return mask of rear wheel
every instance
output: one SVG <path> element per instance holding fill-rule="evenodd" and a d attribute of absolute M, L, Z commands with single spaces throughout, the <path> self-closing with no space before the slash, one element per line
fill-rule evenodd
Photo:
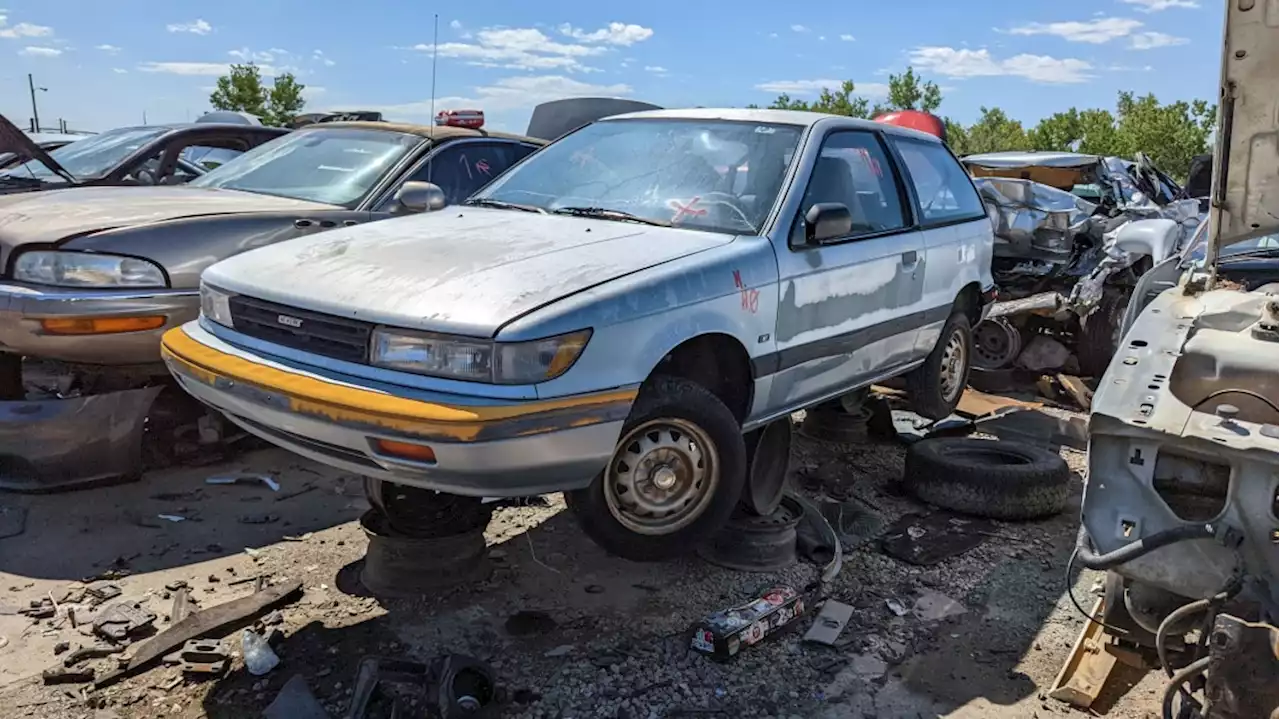
<path fill-rule="evenodd" d="M 971 367 L 972 349 L 972 336 L 968 318 L 963 312 L 955 312 L 946 321 L 935 347 L 922 365 L 907 375 L 906 379 L 911 409 L 925 418 L 936 420 L 949 416 L 956 408 L 967 384 Z"/>
<path fill-rule="evenodd" d="M 715 395 L 697 383 L 681 378 L 658 376 L 647 383 L 633 407 L 608 465 L 587 489 L 566 493 L 566 500 L 587 536 L 612 554 L 637 561 L 663 560 L 687 553 L 727 522 L 743 491 L 746 468 L 746 451 L 741 429 L 732 413 Z"/>

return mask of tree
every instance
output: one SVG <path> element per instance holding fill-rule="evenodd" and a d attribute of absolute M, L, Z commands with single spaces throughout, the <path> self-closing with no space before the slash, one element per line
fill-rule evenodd
<path fill-rule="evenodd" d="M 972 154 L 1012 150 L 1024 150 L 1031 149 L 1031 143 L 1021 123 L 1010 118 L 1000 108 L 988 108 L 984 106 L 980 108 L 981 116 L 977 123 L 969 127 L 966 133 L 966 154 Z"/>
<path fill-rule="evenodd" d="M 217 110 L 245 112 L 259 117 L 264 124 L 279 126 L 288 124 L 305 105 L 305 99 L 301 96 L 305 86 L 297 82 L 292 73 L 283 73 L 275 77 L 270 91 L 264 87 L 259 67 L 252 63 L 231 65 L 228 74 L 218 78 L 214 91 L 210 94 L 210 103 Z"/>
<path fill-rule="evenodd" d="M 908 66 L 904 74 L 898 75 L 890 74 L 887 105 L 882 106 L 884 111 L 901 110 L 919 110 L 931 113 L 939 107 L 942 101 L 941 91 L 935 83 L 928 81 L 921 83 L 919 78 L 914 72 L 913 67 Z"/>
<path fill-rule="evenodd" d="M 943 118 L 948 145 L 957 156 L 963 156 L 971 153 L 968 129 L 961 124 L 948 117 Z"/>
<path fill-rule="evenodd" d="M 1209 138 L 1215 129 L 1217 108 L 1201 99 L 1189 103 L 1181 101 L 1162 106 L 1152 93 L 1138 98 L 1131 92 L 1121 91 L 1118 98 L 1115 138 L 1116 154 L 1131 158 L 1139 152 L 1145 153 L 1155 165 L 1176 178 L 1185 179 L 1193 156 L 1209 152 Z"/>

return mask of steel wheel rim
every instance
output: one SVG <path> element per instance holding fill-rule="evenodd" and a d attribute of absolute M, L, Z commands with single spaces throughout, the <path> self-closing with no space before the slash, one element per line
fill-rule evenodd
<path fill-rule="evenodd" d="M 670 534 L 687 526 L 701 516 L 713 497 L 719 480 L 718 452 L 708 434 L 694 423 L 678 418 L 663 418 L 646 422 L 632 429 L 617 445 L 603 476 L 606 503 L 613 517 L 630 531 L 649 536 Z"/>
<path fill-rule="evenodd" d="M 953 331 L 946 341 L 941 358 L 940 381 L 944 399 L 949 402 L 955 398 L 963 388 L 963 378 L 967 351 L 961 332 Z"/>
<path fill-rule="evenodd" d="M 973 363 L 975 367 L 986 369 L 998 369 L 1011 363 L 1020 349 L 1020 339 L 1015 328 L 1000 320 L 987 320 L 978 324 L 973 330 L 972 336 L 973 346 Z"/>

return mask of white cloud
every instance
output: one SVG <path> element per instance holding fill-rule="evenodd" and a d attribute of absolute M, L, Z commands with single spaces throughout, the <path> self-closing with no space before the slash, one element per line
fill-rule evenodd
<path fill-rule="evenodd" d="M 31 57 L 58 57 L 64 52 L 60 49 L 47 47 L 33 46 L 28 46 L 20 50 L 18 54 Z"/>
<path fill-rule="evenodd" d="M 143 72 L 172 74 L 188 76 L 220 76 L 226 74 L 231 66 L 227 63 L 189 62 L 145 62 L 138 65 L 137 69 Z M 263 73 L 268 75 L 267 68 L 260 67 Z"/>
<path fill-rule="evenodd" d="M 475 66 L 528 70 L 556 70 L 586 72 L 596 70 L 581 63 L 583 58 L 605 54 L 609 49 L 598 45 L 585 45 L 554 42 L 537 28 L 487 28 L 476 33 L 476 43 L 449 42 L 438 45 L 439 56 L 462 59 Z M 431 54 L 436 48 L 430 44 L 418 44 L 411 49 Z"/>
<path fill-rule="evenodd" d="M 818 39 L 820 41 L 824 41 L 826 40 L 826 36 L 819 36 Z"/>
<path fill-rule="evenodd" d="M 111 54 L 115 54 L 121 51 L 120 47 L 109 44 L 102 44 L 94 47 L 95 49 Z"/>
<path fill-rule="evenodd" d="M 1084 82 L 1091 78 L 1093 66 L 1088 62 L 1073 58 L 1056 58 L 1048 56 L 1023 54 L 1003 59 L 993 58 L 988 50 L 959 49 L 942 46 L 917 47 L 909 53 L 909 62 L 917 68 L 952 78 L 1008 76 L 1020 77 L 1037 83 L 1056 84 Z"/>
<path fill-rule="evenodd" d="M 1107 17 L 1089 21 L 1073 21 L 1042 23 L 1031 23 L 1009 29 L 1008 34 L 1029 36 L 1036 35 L 1051 35 L 1060 37 L 1069 41 L 1093 44 L 1103 44 L 1129 35 L 1143 25 L 1140 21 L 1124 18 Z"/>
<path fill-rule="evenodd" d="M 1134 34 L 1131 38 L 1130 49 L 1141 50 L 1147 50 L 1156 48 L 1183 45 L 1189 43 L 1189 39 L 1166 34 L 1159 32 L 1143 32 Z"/>
<path fill-rule="evenodd" d="M 583 82 L 563 76 L 550 75 L 546 76 L 520 76 L 501 79 L 491 85 L 475 87 L 470 96 L 452 96 L 436 98 L 435 108 L 479 108 L 487 113 L 528 109 L 540 103 L 560 98 L 591 96 L 623 96 L 631 94 L 633 88 L 626 84 L 597 85 Z M 429 99 L 410 103 L 387 105 L 361 104 L 381 111 L 390 117 L 431 118 L 431 103 Z"/>
<path fill-rule="evenodd" d="M 665 67 L 659 66 L 645 66 L 644 69 L 645 71 L 657 74 L 665 74 L 669 72 Z"/>
<path fill-rule="evenodd" d="M 449 27 L 454 30 L 460 30 L 463 26 L 460 21 L 455 19 L 449 23 Z"/>
<path fill-rule="evenodd" d="M 7 25 L 7 16 L 0 13 L 0 38 L 13 39 L 27 37 L 49 37 L 54 33 L 51 27 L 32 24 L 23 22 L 11 26 Z"/>
<path fill-rule="evenodd" d="M 809 28 L 801 24 L 794 24 L 789 27 L 793 32 L 800 33 L 805 33 L 809 31 Z"/>
<path fill-rule="evenodd" d="M 258 64 L 271 63 L 275 61 L 277 54 L 273 51 L 252 51 L 246 47 L 241 49 L 228 51 L 228 55 L 242 62 L 249 62 Z"/>
<path fill-rule="evenodd" d="M 840 40 L 846 42 L 855 42 L 855 37 L 850 34 L 841 34 L 839 37 Z"/>
<path fill-rule="evenodd" d="M 756 85 L 754 89 L 774 93 L 797 95 L 815 95 L 826 89 L 837 90 L 842 87 L 843 81 L 834 79 L 812 79 L 810 80 L 782 80 L 765 82 Z M 874 97 L 882 97 L 888 95 L 888 85 L 880 83 L 855 83 L 855 90 L 853 94 L 857 96 Z"/>
<path fill-rule="evenodd" d="M 558 27 L 561 33 L 578 41 L 588 43 L 602 43 L 621 46 L 629 46 L 649 39 L 654 33 L 653 29 L 634 24 L 626 24 L 619 22 L 610 22 L 608 26 L 595 31 L 589 32 L 566 23 Z"/>
<path fill-rule="evenodd" d="M 1189 8 L 1193 9 L 1199 7 L 1199 3 L 1194 0 L 1120 0 L 1125 3 L 1138 6 L 1140 11 L 1149 13 L 1161 11 L 1172 8 Z"/>
<path fill-rule="evenodd" d="M 772 32 L 768 34 L 769 39 L 770 38 L 777 38 L 778 34 L 776 32 Z"/>
<path fill-rule="evenodd" d="M 113 68 L 113 72 L 117 74 L 128 74 L 128 70 L 127 70 L 123 68 Z"/>
<path fill-rule="evenodd" d="M 213 27 L 206 21 L 201 18 L 189 23 L 179 23 L 169 24 L 165 27 L 169 33 L 190 33 L 200 35 L 206 35 L 213 31 Z"/>

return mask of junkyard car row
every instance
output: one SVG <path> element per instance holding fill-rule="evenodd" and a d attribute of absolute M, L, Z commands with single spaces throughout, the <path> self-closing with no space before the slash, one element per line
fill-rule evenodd
<path fill-rule="evenodd" d="M 1082 374 L 1100 378 L 1090 428 L 1089 480 L 1074 563 L 1110 572 L 1103 615 L 1095 619 L 1155 648 L 1165 670 L 1170 623 L 1193 614 L 1215 633 L 1211 648 L 1202 640 L 1184 670 L 1203 676 L 1210 705 L 1227 705 L 1247 687 L 1208 667 L 1234 660 L 1217 638 L 1261 627 L 1274 633 L 1277 593 L 1278 358 L 1274 41 L 1246 57 L 1229 51 L 1257 39 L 1243 30 L 1262 22 L 1250 8 L 1231 6 L 1223 82 L 1239 107 L 1222 129 L 1210 203 L 1189 194 L 1145 157 L 1001 152 L 958 159 L 937 136 L 878 121 L 776 110 L 704 109 L 611 112 L 609 104 L 557 106 L 557 121 L 527 136 L 481 130 L 482 115 L 457 111 L 430 127 L 336 116 L 309 117 L 293 130 L 208 122 L 105 131 L 49 151 L 0 122 L 0 150 L 15 155 L 0 174 L 0 453 L 21 459 L 26 487 L 70 482 L 61 422 L 121 417 L 112 393 L 149 393 L 131 409 L 137 426 L 170 381 L 242 430 L 324 464 L 367 477 L 367 492 L 393 527 L 413 526 L 414 503 L 392 506 L 391 493 L 438 497 L 452 512 L 474 511 L 487 499 L 563 492 L 584 533 L 614 556 L 664 560 L 691 551 L 729 523 L 757 483 L 773 486 L 755 449 L 773 424 L 900 378 L 913 413 L 931 421 L 954 413 L 974 366 L 994 371 L 1012 364 L 1031 337 L 1052 334 L 1074 349 Z M 57 388 L 34 397 L 24 373 L 38 372 Z M 1241 617 L 1219 611 L 1237 597 L 1255 602 Z M 1180 672 L 1165 699 L 1200 679 Z"/>

